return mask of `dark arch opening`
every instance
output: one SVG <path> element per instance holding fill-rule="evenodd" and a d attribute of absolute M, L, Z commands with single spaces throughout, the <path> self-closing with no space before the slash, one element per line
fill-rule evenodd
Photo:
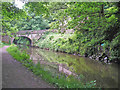
<path fill-rule="evenodd" d="M 18 44 L 26 45 L 30 45 L 31 47 L 32 43 L 32 40 L 29 38 L 24 36 L 20 36 L 16 38 L 14 38 L 13 43 L 17 45 Z"/>

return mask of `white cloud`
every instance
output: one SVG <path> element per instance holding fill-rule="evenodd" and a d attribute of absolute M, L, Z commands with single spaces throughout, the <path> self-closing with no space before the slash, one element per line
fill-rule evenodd
<path fill-rule="evenodd" d="M 25 3 L 24 3 L 19 0 L 15 0 L 15 4 L 17 8 L 18 7 L 19 9 L 23 9 L 21 8 L 23 7 Z"/>

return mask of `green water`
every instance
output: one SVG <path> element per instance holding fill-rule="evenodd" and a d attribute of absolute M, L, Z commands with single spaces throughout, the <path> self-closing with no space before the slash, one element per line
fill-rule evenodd
<path fill-rule="evenodd" d="M 58 73 L 64 73 L 68 75 L 69 74 L 81 75 L 83 76 L 83 80 L 84 82 L 88 82 L 92 80 L 96 80 L 97 87 L 108 88 L 117 88 L 118 86 L 118 66 L 114 64 L 109 64 L 109 65 L 101 63 L 101 62 L 87 58 L 83 57 L 75 56 L 77 55 L 72 55 L 64 53 L 50 51 L 37 48 L 32 48 L 33 47 L 29 48 L 25 48 L 26 51 L 30 54 L 31 58 L 35 64 L 39 62 L 41 63 L 44 68 L 51 71 L 52 72 L 60 74 Z"/>

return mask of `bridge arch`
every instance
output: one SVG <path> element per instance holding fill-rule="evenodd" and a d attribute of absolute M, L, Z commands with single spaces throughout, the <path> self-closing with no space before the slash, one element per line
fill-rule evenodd
<path fill-rule="evenodd" d="M 31 39 L 28 37 L 26 36 L 16 36 L 20 38 L 21 37 L 24 39 L 27 39 L 29 42 L 31 46 L 33 43 Z M 14 37 L 11 43 L 18 44 L 17 42 L 18 40 Z"/>

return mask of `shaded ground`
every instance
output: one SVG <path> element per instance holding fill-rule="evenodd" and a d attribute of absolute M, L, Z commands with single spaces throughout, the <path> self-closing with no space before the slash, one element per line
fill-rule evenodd
<path fill-rule="evenodd" d="M 8 48 L 8 46 L 4 46 L 3 48 L 0 48 L 0 52 L 1 50 L 3 51 L 1 52 L 0 53 L 2 53 L 2 84 L 2 88 L 54 88 L 54 86 L 53 86 L 48 83 L 44 81 L 40 78 L 34 75 L 33 74 L 30 70 L 29 72 L 26 67 L 22 66 L 23 65 L 19 62 L 13 59 L 11 55 L 7 53 L 9 52 L 6 51 L 6 48 Z"/>

